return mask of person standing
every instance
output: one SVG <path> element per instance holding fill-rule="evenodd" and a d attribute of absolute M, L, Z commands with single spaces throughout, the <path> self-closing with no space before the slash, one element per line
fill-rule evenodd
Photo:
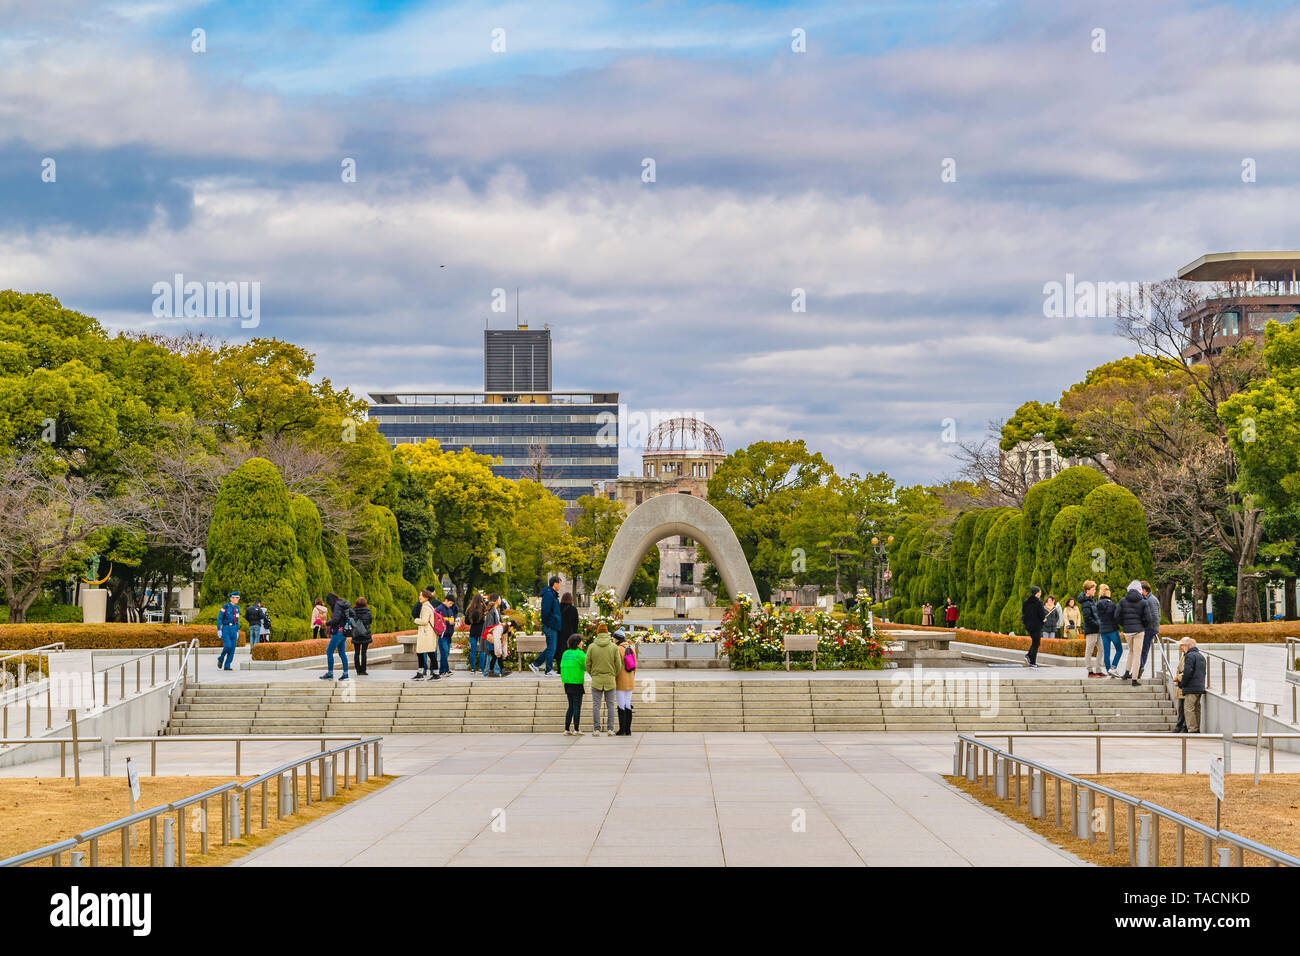
<path fill-rule="evenodd" d="M 331 592 L 326 595 L 325 602 L 330 611 L 328 626 L 330 635 L 326 653 L 327 672 L 319 678 L 325 680 L 334 680 L 333 658 L 336 651 L 341 662 L 342 672 L 341 681 L 350 680 L 346 652 L 346 630 L 348 622 L 349 603 Z"/>
<path fill-rule="evenodd" d="M 367 675 L 367 653 L 368 647 L 372 641 L 372 613 L 366 598 L 358 596 L 355 607 L 351 610 L 352 632 L 351 636 L 354 650 L 354 667 L 357 675 Z"/>
<path fill-rule="evenodd" d="M 240 595 L 238 591 L 231 591 L 228 596 L 228 600 L 221 608 L 218 615 L 217 630 L 222 643 L 222 650 L 218 657 L 218 669 L 231 671 L 238 639 L 239 623 L 239 607 Z"/>
<path fill-rule="evenodd" d="M 325 627 L 328 611 L 323 601 L 318 599 L 316 602 L 312 612 L 312 638 L 315 639 L 327 637 L 326 627 Z"/>
<path fill-rule="evenodd" d="M 560 663 L 560 673 L 567 700 L 564 735 L 581 736 L 580 719 L 586 670 L 585 668 L 586 656 L 580 647 L 581 639 L 576 633 L 569 636 Z"/>
<path fill-rule="evenodd" d="M 637 664 L 635 647 L 628 638 L 626 630 L 620 629 L 614 633 L 618 643 L 620 669 L 616 676 L 616 697 L 619 726 L 617 736 L 630 736 L 633 711 L 631 700 L 635 684 L 635 673 Z"/>
<path fill-rule="evenodd" d="M 556 650 L 559 632 L 562 622 L 558 596 L 560 585 L 560 577 L 553 575 L 549 579 L 547 587 L 542 590 L 540 613 L 542 630 L 546 640 L 546 648 L 536 656 L 529 666 L 534 673 L 542 673 L 539 662 L 544 666 L 544 676 L 553 675 L 552 662 Z"/>
<path fill-rule="evenodd" d="M 1070 597 L 1062 607 L 1062 612 L 1064 620 L 1064 639 L 1076 639 L 1081 636 L 1080 631 L 1082 623 L 1082 614 L 1076 598 Z"/>
<path fill-rule="evenodd" d="M 1136 676 L 1140 676 L 1144 670 L 1152 644 L 1158 635 L 1162 612 L 1158 596 L 1153 593 L 1150 584 L 1142 580 L 1141 587 L 1145 601 L 1150 612 L 1147 625 L 1144 631 L 1142 648 L 1138 670 Z"/>
<path fill-rule="evenodd" d="M 1174 729 L 1174 733 L 1187 733 L 1187 726 L 1185 712 L 1185 697 L 1181 685 L 1185 667 L 1185 661 L 1188 645 L 1181 639 L 1178 644 L 1179 657 L 1174 680 L 1174 695 L 1178 703 L 1178 718 Z"/>
<path fill-rule="evenodd" d="M 1083 590 L 1077 598 L 1085 643 L 1085 663 L 1089 677 L 1103 677 L 1105 672 L 1102 666 L 1102 641 L 1100 635 L 1100 626 L 1095 595 L 1097 586 L 1095 582 L 1086 579 L 1083 586 Z"/>
<path fill-rule="evenodd" d="M 921 624 L 924 626 L 933 626 L 934 621 L 933 608 L 931 604 L 927 600 L 922 608 L 922 619 Z"/>
<path fill-rule="evenodd" d="M 437 638 L 438 656 L 438 672 L 440 677 L 451 676 L 449 660 L 451 644 L 455 631 L 458 611 L 450 594 L 445 594 L 440 606 L 437 610 L 438 615 L 441 619 L 442 627 L 438 629 L 438 622 L 435 618 L 435 630 Z"/>
<path fill-rule="evenodd" d="M 1037 668 L 1036 658 L 1043 634 L 1043 627 L 1047 612 L 1041 599 L 1041 589 L 1037 586 L 1031 586 L 1029 595 L 1022 604 L 1022 622 L 1031 640 L 1031 645 L 1028 652 L 1025 656 L 1026 666 Z"/>
<path fill-rule="evenodd" d="M 1098 589 L 1097 611 L 1098 621 L 1103 648 L 1105 673 L 1115 678 L 1119 677 L 1118 667 L 1123 654 L 1123 647 L 1119 632 L 1118 605 L 1113 601 L 1109 585 L 1101 584 Z"/>
<path fill-rule="evenodd" d="M 251 648 L 258 643 L 262 635 L 264 612 L 261 601 L 255 601 L 245 613 L 248 627 L 250 654 Z"/>
<path fill-rule="evenodd" d="M 470 601 L 465 613 L 465 620 L 469 627 L 467 647 L 467 668 L 472 674 L 479 670 L 479 649 L 480 641 L 483 635 L 487 606 L 487 602 L 482 592 L 476 592 Z"/>
<path fill-rule="evenodd" d="M 498 652 L 505 642 L 504 628 L 499 608 L 500 594 L 492 593 L 487 596 L 483 635 L 481 649 L 483 656 L 483 676 L 487 677 L 495 671 L 497 678 L 502 676 L 500 658 L 504 655 Z"/>
<path fill-rule="evenodd" d="M 1117 620 L 1125 643 L 1128 647 L 1128 654 L 1125 671 L 1121 679 L 1130 680 L 1135 687 L 1139 684 L 1141 643 L 1145 631 L 1149 629 L 1151 614 L 1150 608 L 1143 595 L 1140 581 L 1132 580 L 1125 595 L 1117 604 Z"/>
<path fill-rule="evenodd" d="M 593 702 L 593 736 L 599 736 L 602 731 L 601 720 L 602 702 L 607 714 L 605 730 L 607 736 L 613 736 L 616 706 L 615 693 L 618 675 L 622 667 L 620 650 L 611 638 L 606 624 L 600 623 L 595 638 L 588 648 L 585 663 L 587 673 L 591 675 Z"/>
<path fill-rule="evenodd" d="M 946 626 L 950 628 L 955 628 L 957 623 L 959 612 L 958 606 L 953 602 L 951 598 L 947 598 L 945 602 L 944 617 Z"/>
<path fill-rule="evenodd" d="M 435 595 L 429 589 L 423 589 L 419 595 L 418 613 L 416 617 L 417 637 L 415 648 L 418 656 L 419 670 L 412 680 L 439 680 L 436 658 L 437 644 L 437 637 L 434 630 L 435 612 L 433 603 Z"/>
<path fill-rule="evenodd" d="M 1184 697 L 1185 704 L 1184 709 L 1187 729 L 1187 733 L 1201 733 L 1201 703 L 1205 692 L 1206 660 L 1197 647 L 1197 643 L 1194 638 L 1186 637 L 1179 643 L 1187 645 L 1183 665 L 1183 674 L 1180 684 Z"/>
<path fill-rule="evenodd" d="M 573 600 L 573 595 L 569 592 L 565 592 L 560 599 L 561 623 L 557 638 L 557 647 L 563 649 L 568 647 L 568 638 L 579 633 L 580 625 L 578 612 Z"/>
<path fill-rule="evenodd" d="M 1044 605 L 1046 615 L 1044 619 L 1042 634 L 1044 638 L 1055 639 L 1062 625 L 1063 613 L 1054 595 L 1049 595 L 1046 599 Z"/>

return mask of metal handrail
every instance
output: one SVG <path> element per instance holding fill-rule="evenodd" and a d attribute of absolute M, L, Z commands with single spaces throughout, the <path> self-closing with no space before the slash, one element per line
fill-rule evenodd
<path fill-rule="evenodd" d="M 346 759 L 353 750 L 358 751 L 354 778 L 359 785 L 369 778 L 363 759 L 365 747 L 374 747 L 376 773 L 382 773 L 382 735 L 355 739 L 331 750 L 310 754 L 284 764 L 245 783 L 233 781 L 177 801 L 134 813 L 92 828 L 62 841 L 0 861 L 0 867 L 18 866 L 52 857 L 54 866 L 60 866 L 62 855 L 85 843 L 90 843 L 90 866 L 98 866 L 98 842 L 102 837 L 115 833 L 122 834 L 122 866 L 130 866 L 131 834 L 135 824 L 149 824 L 149 866 L 171 866 L 170 860 L 160 860 L 158 841 L 158 818 L 169 813 L 178 813 L 178 827 L 183 821 L 179 815 L 186 808 L 198 803 L 204 808 L 200 818 L 201 854 L 208 853 L 207 801 L 215 799 L 221 800 L 221 843 L 227 846 L 231 836 L 239 836 L 240 832 L 230 827 L 237 806 L 228 799 L 231 794 L 247 794 L 255 785 L 262 788 L 262 829 L 266 828 L 268 819 L 267 810 L 268 783 L 273 779 L 277 780 L 277 820 L 284 815 L 284 802 L 279 793 L 286 774 L 292 774 L 291 816 L 298 811 L 298 769 L 306 767 L 306 801 L 309 806 L 312 800 L 311 764 L 319 760 L 322 772 L 318 777 L 319 797 L 322 801 L 333 796 L 334 774 L 327 779 L 324 773 L 326 759 L 333 767 L 339 755 L 345 756 L 344 787 L 348 787 L 349 766 Z M 177 841 L 179 865 L 185 866 L 185 838 L 183 828 Z M 245 806 L 242 831 L 245 836 L 252 834 L 252 817 Z"/>
<path fill-rule="evenodd" d="M 46 680 L 48 681 L 49 659 L 52 652 L 61 652 L 65 650 L 65 642 L 60 641 L 24 650 L 17 650 L 0 656 L 0 662 L 16 657 L 20 659 L 19 674 L 16 685 L 16 689 L 22 689 L 34 682 L 27 681 L 27 673 L 21 659 L 31 655 L 36 655 L 38 672 L 40 671 L 40 658 L 45 657 Z M 6 700 L 0 707 L 0 736 L 8 737 L 8 709 L 10 705 L 23 704 L 26 716 L 27 735 L 31 736 L 31 698 L 40 696 L 41 691 L 37 690 L 11 700 Z M 44 690 L 47 700 L 46 712 L 47 720 L 46 730 L 52 729 L 52 697 L 48 683 Z M 37 686 L 42 681 L 36 681 Z"/>
<path fill-rule="evenodd" d="M 1237 682 L 1235 701 L 1244 703 L 1241 696 L 1243 680 L 1244 664 L 1208 650 L 1201 650 L 1202 655 L 1206 657 L 1206 691 L 1216 693 L 1224 697 L 1229 697 L 1227 669 L 1230 665 L 1236 670 Z M 1161 644 L 1162 660 L 1170 675 L 1176 672 L 1176 665 L 1169 662 L 1169 647 L 1176 656 L 1178 644 L 1156 635 Z M 1292 692 L 1292 715 L 1289 723 L 1300 724 L 1300 695 L 1297 691 L 1297 686 L 1293 683 L 1291 688 Z M 1293 666 L 1293 660 L 1290 649 L 1293 643 L 1300 643 L 1297 639 L 1286 637 L 1285 639 L 1287 650 L 1287 670 Z M 1213 668 L 1211 659 L 1217 660 L 1220 664 L 1218 688 L 1212 687 Z M 1273 707 L 1272 716 L 1280 720 L 1279 705 L 1263 705 Z M 1172 698 L 1172 676 L 1167 684 Z"/>
<path fill-rule="evenodd" d="M 1026 799 L 1032 816 L 1047 820 L 1047 778 L 1056 780 L 1055 825 L 1062 828 L 1062 783 L 1071 786 L 1071 834 L 1094 844 L 1098 836 L 1089 816 L 1086 834 L 1081 833 L 1079 790 L 1089 793 L 1089 807 L 1093 806 L 1092 795 L 1106 797 L 1107 803 L 1105 815 L 1108 853 L 1115 853 L 1114 804 L 1118 802 L 1128 807 L 1128 848 L 1130 865 L 1137 865 L 1139 838 L 1136 826 L 1136 815 L 1139 810 L 1150 813 L 1154 818 L 1147 850 L 1151 854 L 1141 865 L 1159 865 L 1159 820 L 1166 820 L 1176 827 L 1176 866 L 1183 866 L 1186 834 L 1188 830 L 1202 837 L 1204 865 L 1210 866 L 1213 842 L 1227 843 L 1233 848 L 1232 865 L 1243 866 L 1245 852 L 1252 852 L 1269 859 L 1270 865 L 1300 866 L 1300 859 L 1227 831 L 1215 829 L 1162 806 L 1061 771 L 1042 762 L 1006 751 L 968 734 L 959 734 L 955 746 L 953 773 L 988 788 L 995 772 L 1000 778 L 998 785 L 1019 808 L 1021 801 L 1021 767 L 1039 771 L 1043 776 L 1042 805 L 1035 810 L 1032 794 L 1026 793 Z M 1009 780 L 1014 765 L 1015 787 L 1013 798 Z M 984 753 L 982 770 L 977 752 Z"/>
<path fill-rule="evenodd" d="M 1181 741 L 1182 758 L 1181 773 L 1187 773 L 1187 744 L 1188 740 L 1215 741 L 1243 740 L 1250 744 L 1261 738 L 1268 742 L 1268 773 L 1275 773 L 1276 740 L 1300 740 L 1300 732 L 1281 732 L 1257 734 L 1244 732 L 1227 734 L 1115 731 L 980 731 L 972 734 L 978 737 L 1006 738 L 1008 753 L 1014 753 L 1014 741 L 1018 738 L 1054 739 L 1096 739 L 1096 756 L 1095 773 L 1101 773 L 1102 748 L 1101 743 L 1103 739 L 1152 739 Z"/>
<path fill-rule="evenodd" d="M 180 683 L 182 695 L 188 688 L 189 683 L 188 672 L 188 666 L 191 659 L 195 662 L 194 684 L 200 683 L 198 671 L 197 654 L 200 642 L 198 638 L 194 638 L 189 643 L 184 654 L 181 658 L 177 676 L 173 679 L 168 690 L 169 710 L 169 717 L 173 714 L 178 701 L 176 694 L 177 686 Z"/>

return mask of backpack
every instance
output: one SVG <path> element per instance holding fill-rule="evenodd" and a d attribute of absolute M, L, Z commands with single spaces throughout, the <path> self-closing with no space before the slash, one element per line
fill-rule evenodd
<path fill-rule="evenodd" d="M 435 608 L 433 626 L 435 634 L 441 639 L 446 629 L 446 620 L 442 614 L 441 607 Z"/>
<path fill-rule="evenodd" d="M 624 669 L 629 672 L 634 672 L 636 669 L 636 658 L 632 648 L 629 644 L 625 650 L 623 659 Z"/>
<path fill-rule="evenodd" d="M 349 634 L 355 640 L 368 641 L 371 636 L 368 626 L 357 615 L 355 609 L 349 609 L 348 616 Z"/>

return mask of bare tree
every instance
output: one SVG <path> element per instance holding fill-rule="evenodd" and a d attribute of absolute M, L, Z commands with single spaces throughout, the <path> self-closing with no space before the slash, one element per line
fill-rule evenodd
<path fill-rule="evenodd" d="M 48 577 L 87 554 L 89 538 L 108 524 L 121 521 L 105 498 L 105 488 L 99 481 L 66 474 L 48 474 L 43 461 L 34 453 L 0 461 L 0 568 L 0 576 L 12 623 L 22 622 Z"/>
<path fill-rule="evenodd" d="M 1261 614 L 1257 586 L 1260 574 L 1255 567 L 1263 530 L 1263 511 L 1235 489 L 1237 463 L 1218 413 L 1219 405 L 1263 372 L 1261 351 L 1253 347 L 1242 331 L 1244 289 L 1235 282 L 1211 288 L 1207 295 L 1204 284 L 1172 279 L 1146 285 L 1136 294 L 1120 296 L 1116 304 L 1117 329 L 1177 385 L 1178 395 L 1141 396 L 1136 426 L 1121 424 L 1123 416 L 1103 416 L 1118 427 L 1111 437 L 1123 440 L 1132 473 L 1152 468 L 1186 498 L 1184 505 L 1172 510 L 1163 507 L 1170 495 L 1164 492 L 1149 503 L 1171 521 L 1183 513 L 1174 533 L 1198 559 L 1211 540 L 1220 544 L 1237 565 L 1236 621 L 1258 621 Z M 1213 467 L 1198 476 L 1178 464 L 1195 460 Z M 1224 324 L 1225 312 L 1236 315 L 1236 329 Z M 1151 491 L 1151 485 L 1138 479 L 1134 490 Z M 1195 519 L 1185 512 L 1187 506 L 1197 509 Z M 1203 594 L 1197 594 L 1197 606 L 1203 606 Z"/>
<path fill-rule="evenodd" d="M 1037 481 L 1025 456 L 1003 454 L 999 442 L 1004 422 L 993 420 L 988 423 L 988 432 L 977 442 L 959 442 L 953 454 L 958 463 L 958 477 L 977 486 L 976 503 L 978 507 L 1022 507 L 1027 490 Z"/>

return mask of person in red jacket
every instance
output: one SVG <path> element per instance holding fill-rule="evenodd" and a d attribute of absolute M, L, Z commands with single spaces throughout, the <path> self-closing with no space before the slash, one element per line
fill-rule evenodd
<path fill-rule="evenodd" d="M 950 597 L 945 600 L 944 615 L 945 625 L 951 628 L 955 628 L 958 618 L 959 610 L 957 606 Z"/>

